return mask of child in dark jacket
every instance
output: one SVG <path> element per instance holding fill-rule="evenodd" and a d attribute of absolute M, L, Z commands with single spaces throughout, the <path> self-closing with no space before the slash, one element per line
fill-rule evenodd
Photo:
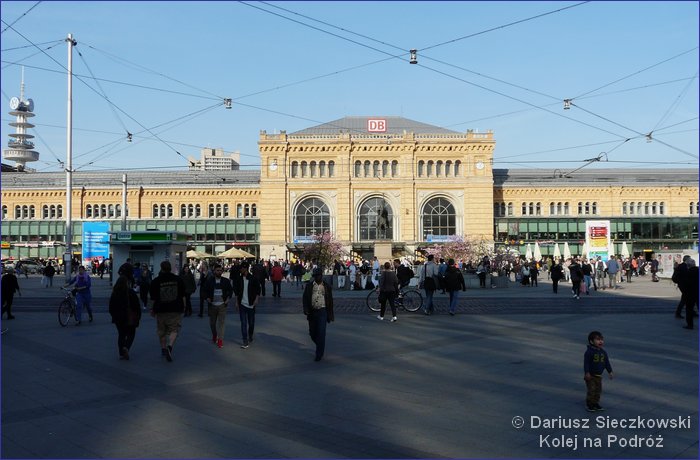
<path fill-rule="evenodd" d="M 604 370 L 608 370 L 609 378 L 613 380 L 613 371 L 606 351 L 602 348 L 604 344 L 603 334 L 598 331 L 592 331 L 588 337 L 589 344 L 584 356 L 584 379 L 586 383 L 587 391 L 586 403 L 587 407 L 587 411 L 591 412 L 604 410 L 599 404 L 602 391 L 602 375 Z"/>

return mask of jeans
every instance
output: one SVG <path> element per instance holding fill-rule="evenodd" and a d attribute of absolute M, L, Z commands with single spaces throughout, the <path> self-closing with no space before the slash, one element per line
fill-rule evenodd
<path fill-rule="evenodd" d="M 616 273 L 612 273 L 608 272 L 608 279 L 609 283 L 608 287 L 611 288 L 617 288 L 617 280 L 618 274 Z"/>
<path fill-rule="evenodd" d="M 455 313 L 455 310 L 458 302 L 459 296 L 459 290 L 454 290 L 456 291 L 448 291 L 449 293 L 449 312 L 451 313 Z"/>
<path fill-rule="evenodd" d="M 87 297 L 78 293 L 76 296 L 76 314 L 75 312 L 76 321 L 81 322 L 83 307 L 87 307 L 86 308 L 91 319 L 93 312 L 90 303 L 90 298 Z"/>
<path fill-rule="evenodd" d="M 116 325 L 118 333 L 118 348 L 120 356 L 123 355 L 123 349 L 126 348 L 127 352 L 131 347 L 135 338 L 136 326 L 122 325 Z"/>
<path fill-rule="evenodd" d="M 428 313 L 432 313 L 434 310 L 433 300 L 434 290 L 427 290 L 426 288 L 425 292 L 426 296 L 426 301 L 425 312 Z"/>
<path fill-rule="evenodd" d="M 592 280 L 591 276 L 589 275 L 584 275 L 584 280 L 586 288 L 586 292 L 589 293 Z"/>
<path fill-rule="evenodd" d="M 312 340 L 316 345 L 315 357 L 318 361 L 323 357 L 325 350 L 325 342 L 327 319 L 327 312 L 325 308 L 315 309 L 306 317 L 309 323 L 309 334 Z"/>
<path fill-rule="evenodd" d="M 381 299 L 380 304 L 381 305 L 380 312 L 380 316 L 383 318 L 386 310 L 386 305 L 387 301 L 389 302 L 393 318 L 396 317 L 396 309 L 395 300 L 396 294 L 393 292 L 384 292 L 379 294 Z"/>
<path fill-rule="evenodd" d="M 243 344 L 247 345 L 252 340 L 253 336 L 255 321 L 255 308 L 248 308 L 242 305 L 239 308 L 239 313 L 241 324 L 241 329 Z"/>
<path fill-rule="evenodd" d="M 279 281 L 272 281 L 273 293 L 273 297 L 275 296 L 279 297 L 281 293 L 281 280 Z"/>

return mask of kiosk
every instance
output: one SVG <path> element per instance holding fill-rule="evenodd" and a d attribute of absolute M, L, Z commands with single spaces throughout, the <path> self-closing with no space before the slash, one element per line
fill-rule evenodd
<path fill-rule="evenodd" d="M 161 231 L 127 231 L 109 232 L 112 252 L 112 266 L 116 277 L 116 270 L 129 259 L 134 263 L 147 263 L 155 277 L 160 270 L 160 262 L 167 260 L 171 262 L 173 273 L 178 275 L 186 259 L 186 254 L 188 241 L 192 235 L 188 233 L 173 231 Z"/>

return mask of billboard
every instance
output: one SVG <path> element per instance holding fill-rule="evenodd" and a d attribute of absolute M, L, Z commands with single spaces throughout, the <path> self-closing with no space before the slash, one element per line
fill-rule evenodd
<path fill-rule="evenodd" d="M 585 241 L 588 259 L 600 256 L 604 260 L 608 260 L 609 250 L 611 245 L 610 236 L 610 220 L 601 220 L 597 221 L 586 221 L 586 228 Z"/>
<path fill-rule="evenodd" d="M 83 222 L 82 243 L 82 252 L 83 262 L 89 262 L 96 258 L 101 261 L 109 257 L 109 247 L 110 235 L 109 237 L 110 226 L 110 222 Z"/>

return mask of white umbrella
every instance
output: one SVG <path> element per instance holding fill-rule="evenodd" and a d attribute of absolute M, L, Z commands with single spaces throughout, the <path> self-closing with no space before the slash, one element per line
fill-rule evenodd
<path fill-rule="evenodd" d="M 526 253 L 525 256 L 528 260 L 532 259 L 532 251 L 531 246 L 528 242 L 526 249 Z"/>
<path fill-rule="evenodd" d="M 536 241 L 534 251 L 534 258 L 536 261 L 540 261 L 542 259 L 542 255 L 540 247 L 538 243 Z"/>
<path fill-rule="evenodd" d="M 243 250 L 233 247 L 217 255 L 218 258 L 254 258 L 255 256 Z"/>
<path fill-rule="evenodd" d="M 565 260 L 571 258 L 571 254 L 568 242 L 565 242 L 564 247 L 564 253 L 563 255 Z"/>
<path fill-rule="evenodd" d="M 584 258 L 588 258 L 588 251 L 589 253 L 588 245 L 585 243 L 584 243 L 581 250 L 581 256 Z"/>
<path fill-rule="evenodd" d="M 615 255 L 614 248 L 614 244 L 611 242 L 608 247 L 608 257 Z"/>
<path fill-rule="evenodd" d="M 621 255 L 626 259 L 628 259 L 630 256 L 630 252 L 629 250 L 626 242 L 623 242 L 621 250 Z"/>
<path fill-rule="evenodd" d="M 188 250 L 185 257 L 190 258 L 199 259 L 210 258 L 214 257 L 214 256 L 205 252 L 195 251 L 197 250 Z"/>
<path fill-rule="evenodd" d="M 561 253 L 560 248 L 558 243 L 555 243 L 555 246 L 553 256 L 555 260 L 560 259 L 561 259 Z"/>

